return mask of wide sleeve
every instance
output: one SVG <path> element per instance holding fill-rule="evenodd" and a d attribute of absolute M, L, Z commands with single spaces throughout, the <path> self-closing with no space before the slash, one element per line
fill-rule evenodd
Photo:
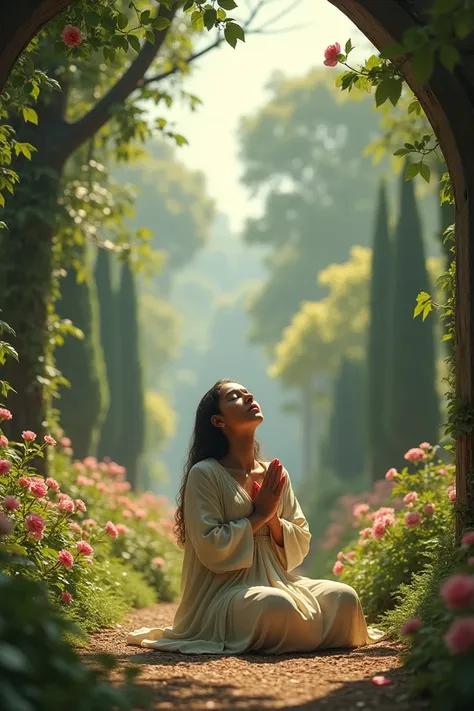
<path fill-rule="evenodd" d="M 311 535 L 308 524 L 293 490 L 288 472 L 285 469 L 286 481 L 282 495 L 282 506 L 279 515 L 282 524 L 283 532 L 283 546 L 281 547 L 272 539 L 272 546 L 285 570 L 290 571 L 294 569 L 300 565 L 308 554 L 311 540 Z"/>
<path fill-rule="evenodd" d="M 225 522 L 223 505 L 218 487 L 211 473 L 195 465 L 190 471 L 185 491 L 184 504 L 186 533 L 201 563 L 210 570 L 216 573 L 224 573 L 251 567 L 254 553 L 254 538 L 251 524 L 248 518 L 244 518 L 234 521 Z"/>

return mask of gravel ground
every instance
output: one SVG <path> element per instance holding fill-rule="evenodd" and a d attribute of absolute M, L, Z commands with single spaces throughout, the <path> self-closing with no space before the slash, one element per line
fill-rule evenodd
<path fill-rule="evenodd" d="M 125 645 L 127 631 L 135 628 L 170 625 L 176 608 L 175 604 L 161 604 L 131 613 L 122 625 L 92 635 L 86 654 L 102 652 L 115 654 L 121 665 L 139 665 L 141 682 L 151 689 L 153 694 L 153 710 L 180 708 L 184 711 L 229 710 L 262 711 L 266 709 L 286 709 L 293 711 L 420 711 L 430 709 L 427 701 L 413 701 L 406 698 L 408 676 L 401 667 L 398 646 L 385 642 L 354 650 L 343 651 L 336 650 L 305 655 L 220 657 L 212 655 L 186 655 L 147 650 Z M 391 685 L 377 688 L 372 682 L 373 675 L 385 675 L 391 679 Z"/>

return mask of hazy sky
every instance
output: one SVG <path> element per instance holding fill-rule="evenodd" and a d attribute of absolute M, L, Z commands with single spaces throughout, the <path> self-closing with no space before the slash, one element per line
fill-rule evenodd
<path fill-rule="evenodd" d="M 248 36 L 245 44 L 239 43 L 235 51 L 227 44 L 195 63 L 192 76 L 186 79 L 185 89 L 199 97 L 204 104 L 194 113 L 178 105 L 171 111 L 177 130 L 185 135 L 191 145 L 178 149 L 178 157 L 191 168 L 205 172 L 209 194 L 216 199 L 218 209 L 228 215 L 234 228 L 239 229 L 245 216 L 259 211 L 259 205 L 251 202 L 245 188 L 238 182 L 242 168 L 238 158 L 237 128 L 240 117 L 253 112 L 265 103 L 268 96 L 265 86 L 272 74 L 278 70 L 290 76 L 302 75 L 315 66 L 321 66 L 326 46 L 337 41 L 343 46 L 348 38 L 358 39 L 358 44 L 364 43 L 359 56 L 368 56 L 368 44 L 352 23 L 326 0 L 302 0 L 288 16 L 277 23 L 273 28 L 284 29 L 299 25 L 305 27 L 277 34 Z M 274 0 L 271 10 L 263 18 L 272 17 L 290 4 L 291 0 Z M 236 0 L 242 9 L 237 17 L 245 17 L 244 2 L 255 4 L 257 0 Z M 327 69 L 336 78 L 339 69 Z"/>

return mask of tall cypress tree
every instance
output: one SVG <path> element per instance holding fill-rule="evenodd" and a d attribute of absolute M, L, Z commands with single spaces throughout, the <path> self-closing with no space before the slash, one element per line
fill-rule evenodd
<path fill-rule="evenodd" d="M 440 417 L 438 396 L 436 390 L 436 369 L 433 321 L 432 316 L 424 322 L 419 318 L 414 319 L 413 314 L 417 296 L 420 291 L 430 292 L 421 224 L 416 202 L 414 181 L 406 181 L 402 172 L 399 216 L 394 238 L 393 279 L 393 290 L 390 358 L 388 416 L 388 431 L 391 441 L 392 464 L 402 461 L 403 452 L 425 440 L 435 444 L 438 440 Z"/>
<path fill-rule="evenodd" d="M 109 406 L 101 429 L 98 450 L 99 458 L 109 457 L 116 460 L 118 453 L 119 428 L 122 416 L 122 395 L 121 356 L 119 322 L 119 311 L 118 298 L 114 292 L 111 265 L 111 255 L 106 249 L 99 249 L 95 267 L 95 277 L 99 302 L 101 342 L 104 355 L 109 393 Z"/>
<path fill-rule="evenodd" d="M 83 331 L 84 337 L 80 339 L 68 334 L 65 338 L 63 345 L 58 348 L 55 355 L 58 368 L 71 385 L 62 389 L 57 406 L 60 412 L 60 422 L 67 436 L 71 438 L 75 454 L 79 458 L 95 454 L 102 420 L 108 403 L 108 392 L 102 348 L 100 343 L 99 318 L 96 287 L 92 275 L 89 249 L 85 245 L 82 249 L 82 263 L 79 273 L 71 265 L 60 285 L 61 297 L 57 304 L 57 312 L 61 318 L 71 320 L 74 326 Z"/>
<path fill-rule="evenodd" d="M 341 481 L 358 478 L 362 473 L 365 465 L 366 433 L 365 403 L 366 393 L 366 363 L 343 358 L 338 375 L 334 383 L 332 412 L 329 422 L 329 427 L 327 437 L 322 449 L 322 462 L 323 466 L 336 474 Z"/>
<path fill-rule="evenodd" d="M 390 463 L 386 437 L 388 357 L 389 353 L 389 334 L 391 330 L 391 291 L 389 281 L 391 270 L 391 248 L 389 228 L 389 219 L 386 186 L 383 181 L 379 187 L 378 203 L 373 240 L 373 249 L 369 305 L 370 321 L 368 333 L 367 356 L 368 454 L 368 467 L 373 481 L 382 477 Z"/>
<path fill-rule="evenodd" d="M 135 280 L 131 265 L 127 262 L 122 266 L 119 292 L 118 296 L 120 320 L 120 343 L 122 399 L 121 418 L 118 430 L 119 435 L 117 461 L 127 468 L 127 478 L 134 490 L 139 487 L 138 475 L 139 461 L 144 442 L 145 418 L 145 413 L 142 369 L 139 350 L 138 317 L 137 311 L 138 307 Z"/>

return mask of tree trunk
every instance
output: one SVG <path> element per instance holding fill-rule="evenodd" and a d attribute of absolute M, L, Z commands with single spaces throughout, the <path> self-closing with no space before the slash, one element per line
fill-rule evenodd
<path fill-rule="evenodd" d="M 8 3 L 6 7 L 2 8 L 2 20 L 0 24 L 0 92 L 1 92 L 16 61 L 20 54 L 46 23 L 65 8 L 72 4 L 73 0 L 23 0 L 15 3 Z"/>

